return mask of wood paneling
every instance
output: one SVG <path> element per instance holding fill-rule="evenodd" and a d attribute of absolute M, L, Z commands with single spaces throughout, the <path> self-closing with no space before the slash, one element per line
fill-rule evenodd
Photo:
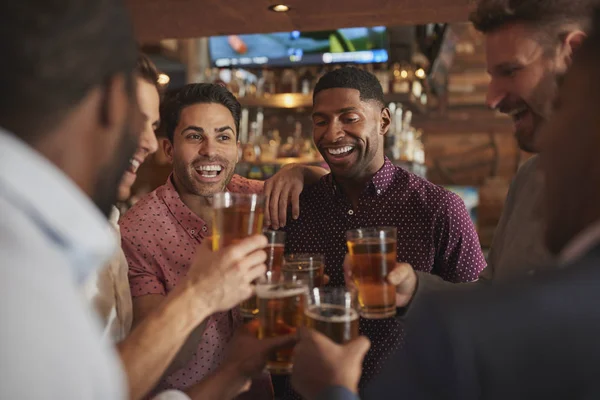
<path fill-rule="evenodd" d="M 280 3 L 272 0 L 126 0 L 132 15 L 137 36 L 140 41 L 149 41 L 168 38 L 186 38 L 228 34 L 257 33 L 297 30 L 323 30 L 357 26 L 396 25 L 407 25 L 434 22 L 453 22 L 466 20 L 473 0 L 325 0 L 281 0 L 292 8 L 288 13 L 275 13 L 268 10 L 268 6 Z"/>

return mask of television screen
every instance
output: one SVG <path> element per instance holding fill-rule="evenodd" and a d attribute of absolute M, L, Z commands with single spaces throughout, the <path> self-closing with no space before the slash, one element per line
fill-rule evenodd
<path fill-rule="evenodd" d="M 385 27 L 361 27 L 315 32 L 302 32 L 298 31 L 263 34 L 254 34 L 211 37 L 209 41 L 210 54 L 213 65 L 217 67 L 254 67 L 263 66 L 282 67 L 302 64 L 355 63 L 379 63 L 388 61 L 388 42 L 387 31 Z"/>

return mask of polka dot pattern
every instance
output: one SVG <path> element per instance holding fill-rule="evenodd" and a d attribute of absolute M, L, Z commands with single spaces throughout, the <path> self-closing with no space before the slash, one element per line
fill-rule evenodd
<path fill-rule="evenodd" d="M 322 178 L 318 184 L 307 188 L 301 195 L 300 216 L 298 220 L 289 220 L 285 229 L 287 234 L 286 253 L 320 253 L 326 256 L 326 273 L 331 277 L 331 286 L 344 286 L 344 281 L 342 265 L 347 249 L 345 237 L 346 230 L 375 226 L 396 226 L 398 230 L 397 258 L 399 262 L 408 262 L 417 270 L 436 274 L 449 282 L 467 282 L 475 280 L 486 265 L 473 224 L 462 200 L 456 195 L 394 165 L 386 159 L 385 164 L 367 185 L 358 202 L 358 207 L 354 208 L 337 186 L 331 174 Z M 399 319 L 369 320 L 360 318 L 360 332 L 371 340 L 372 344 L 363 365 L 362 387 L 379 372 L 383 363 L 402 343 L 402 327 Z M 285 398 L 298 398 L 290 388 Z"/>
<path fill-rule="evenodd" d="M 209 233 L 205 222 L 195 214 L 182 202 L 169 177 L 167 183 L 141 199 L 124 215 L 120 222 L 122 237 L 122 245 L 129 267 L 129 281 L 133 297 L 155 294 L 165 295 L 171 291 L 187 273 L 197 247 Z M 189 364 L 162 381 L 156 390 L 175 389 L 184 390 L 195 384 L 220 365 L 227 344 L 232 337 L 235 329 L 243 322 L 237 308 L 228 312 L 222 312 L 213 315 L 209 318 L 203 339 Z M 233 188 L 228 186 L 228 190 L 236 192 L 262 191 L 262 182 L 256 183 L 237 177 Z M 270 390 L 270 384 L 261 386 Z"/>

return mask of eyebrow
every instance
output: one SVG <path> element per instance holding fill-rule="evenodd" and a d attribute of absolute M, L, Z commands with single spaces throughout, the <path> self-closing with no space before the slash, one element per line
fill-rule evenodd
<path fill-rule="evenodd" d="M 198 133 L 203 134 L 205 133 L 204 129 L 200 127 L 192 125 L 190 125 L 181 131 L 181 135 L 188 131 L 193 131 Z M 215 133 L 222 133 L 228 130 L 232 131 L 233 133 L 233 128 L 227 125 L 219 128 L 215 128 Z"/>
<path fill-rule="evenodd" d="M 341 114 L 354 111 L 358 111 L 358 108 L 354 107 L 346 107 L 341 109 L 340 109 L 335 112 L 337 114 Z M 321 112 L 314 112 L 312 115 L 312 117 L 326 117 L 327 115 L 325 113 Z"/>

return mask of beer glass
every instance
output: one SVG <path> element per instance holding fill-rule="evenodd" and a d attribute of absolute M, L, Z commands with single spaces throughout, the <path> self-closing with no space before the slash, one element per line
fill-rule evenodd
<path fill-rule="evenodd" d="M 213 198 L 213 215 L 212 222 L 213 226 L 212 247 L 214 252 L 229 245 L 234 244 L 247 237 L 261 232 L 263 228 L 264 207 L 265 201 L 264 196 L 255 194 L 240 194 L 226 192 L 222 193 L 217 193 Z M 248 300 L 240 304 L 240 311 L 243 317 L 250 318 L 256 315 L 258 311 L 256 305 L 256 299 L 253 297 Z"/>
<path fill-rule="evenodd" d="M 282 267 L 284 256 L 285 232 L 269 230 L 264 230 L 263 233 L 267 238 L 269 243 L 265 249 L 267 256 L 266 264 L 267 268 L 267 277 L 271 280 L 275 282 L 280 280 Z M 240 304 L 240 311 L 243 317 L 247 319 L 255 317 L 258 313 L 258 307 L 256 295 L 254 295 Z"/>
<path fill-rule="evenodd" d="M 259 311 L 258 315 L 259 325 L 259 339 L 295 334 L 297 328 L 304 325 L 304 312 L 308 290 L 306 284 L 300 281 L 286 281 L 285 279 L 275 282 L 265 277 L 260 279 L 256 284 L 256 293 Z M 267 361 L 267 368 L 271 373 L 280 374 L 287 374 L 291 372 L 292 366 L 293 345 L 276 350 Z"/>
<path fill-rule="evenodd" d="M 246 237 L 261 233 L 263 228 L 263 222 L 265 201 L 264 196 L 255 194 L 239 194 L 227 192 L 215 194 L 213 198 L 213 215 L 212 220 L 213 228 L 213 238 L 212 243 L 213 251 L 216 251 L 227 246 L 238 242 Z"/>
<path fill-rule="evenodd" d="M 359 315 L 357 310 L 356 293 L 355 291 L 340 287 L 313 288 L 307 300 L 308 304 L 305 313 L 307 326 L 320 332 L 325 335 L 338 344 L 343 344 L 359 336 Z"/>
<path fill-rule="evenodd" d="M 359 309 L 360 315 L 365 318 L 380 319 L 391 317 L 395 315 L 395 286 L 388 283 L 387 278 L 388 273 L 395 267 L 396 263 L 397 231 L 395 227 L 377 227 L 351 230 L 347 232 L 347 241 L 351 262 L 351 270 L 358 293 Z"/>
<path fill-rule="evenodd" d="M 288 280 L 296 279 L 306 282 L 310 288 L 319 287 L 323 285 L 325 262 L 324 264 L 324 256 L 320 254 L 290 254 L 285 257 L 285 259 L 282 270 L 284 278 Z"/>

